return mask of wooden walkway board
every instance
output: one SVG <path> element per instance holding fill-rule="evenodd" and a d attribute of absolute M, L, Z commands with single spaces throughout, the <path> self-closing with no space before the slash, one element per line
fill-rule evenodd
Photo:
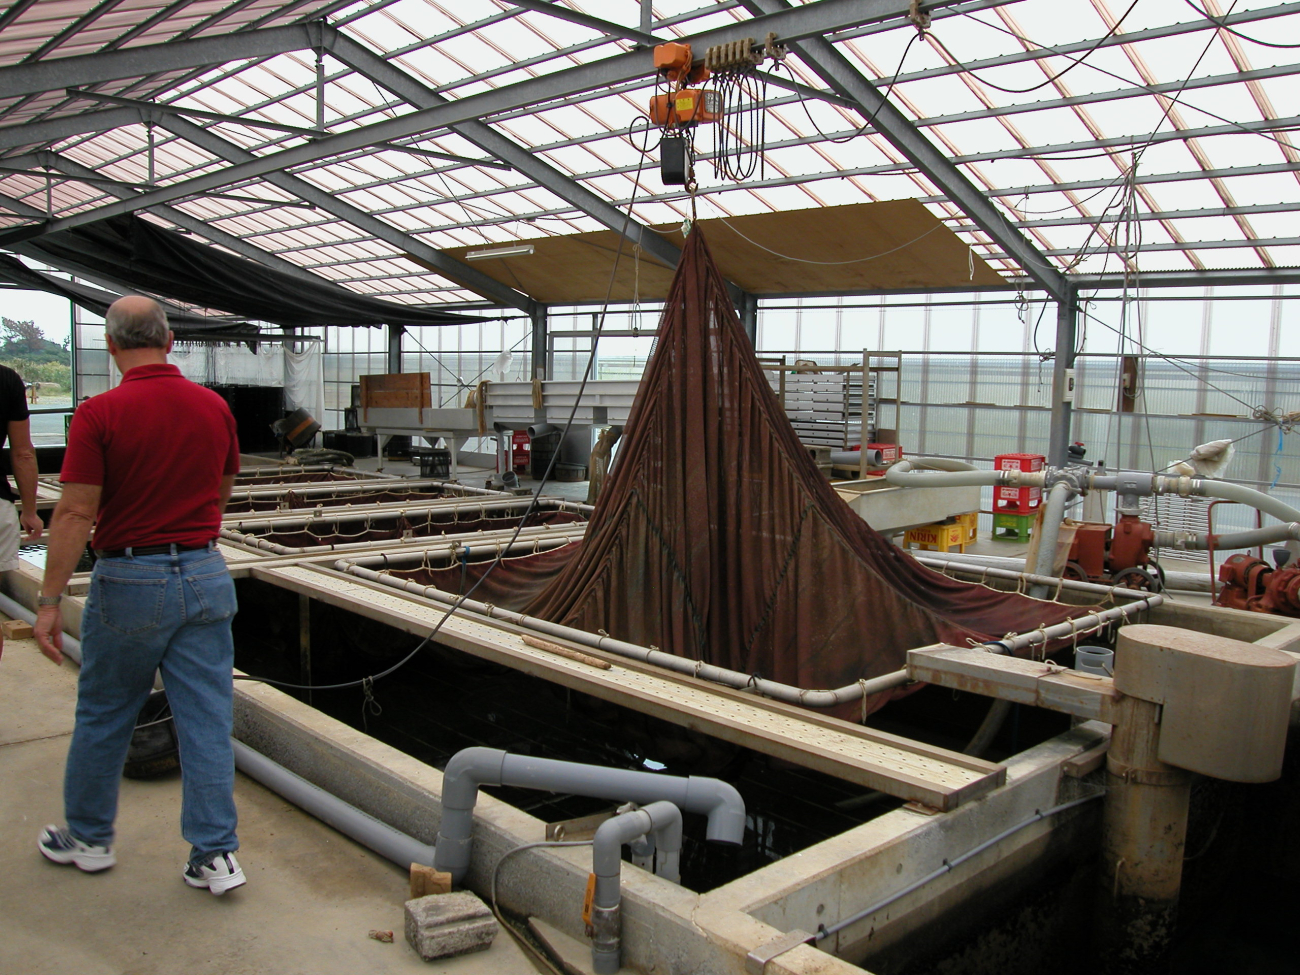
<path fill-rule="evenodd" d="M 583 647 L 572 647 L 612 663 L 607 671 L 525 644 L 522 629 L 483 617 L 459 614 L 446 621 L 437 637 L 438 642 L 665 720 L 901 798 L 945 811 L 1004 784 L 1005 767 L 702 681 Z M 437 604 L 359 579 L 309 566 L 271 568 L 252 565 L 247 568 L 254 578 L 310 596 L 411 633 L 427 633 L 445 613 Z M 554 637 L 528 632 L 554 643 Z"/>

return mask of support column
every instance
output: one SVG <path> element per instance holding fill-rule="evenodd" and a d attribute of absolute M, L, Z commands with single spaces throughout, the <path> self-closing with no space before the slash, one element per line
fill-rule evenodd
<path fill-rule="evenodd" d="M 387 373 L 402 373 L 402 337 L 406 331 L 404 326 L 389 324 L 387 328 L 388 347 L 387 352 Z"/>
<path fill-rule="evenodd" d="M 532 325 L 532 377 L 538 379 L 548 379 L 552 371 L 549 356 L 547 305 L 536 301 L 530 308 L 530 317 Z"/>
<path fill-rule="evenodd" d="M 756 350 L 757 344 L 757 329 L 758 301 L 757 296 L 747 293 L 742 293 L 736 307 L 743 328 Z"/>
<path fill-rule="evenodd" d="M 1100 884 L 1099 957 L 1104 975 L 1157 975 L 1164 970 L 1176 920 L 1191 790 L 1192 774 L 1157 760 L 1162 706 L 1127 696 L 1120 703 L 1107 760 L 1107 792 L 1104 810 Z"/>
<path fill-rule="evenodd" d="M 1068 458 L 1068 447 L 1071 441 L 1072 388 L 1076 346 L 1078 309 L 1077 292 L 1070 290 L 1066 300 L 1057 301 L 1056 351 L 1053 366 L 1051 421 L 1048 451 L 1048 463 L 1054 466 L 1065 466 Z"/>

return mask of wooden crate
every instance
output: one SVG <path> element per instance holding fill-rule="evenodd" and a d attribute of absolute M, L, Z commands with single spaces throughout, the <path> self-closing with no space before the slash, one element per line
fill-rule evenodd
<path fill-rule="evenodd" d="M 405 408 L 426 409 L 432 407 L 430 372 L 366 375 L 360 376 L 360 405 L 362 409 L 373 408 Z"/>

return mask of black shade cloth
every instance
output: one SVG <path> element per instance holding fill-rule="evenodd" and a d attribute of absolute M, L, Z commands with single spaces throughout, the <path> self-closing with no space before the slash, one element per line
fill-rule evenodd
<path fill-rule="evenodd" d="M 0 254 L 0 280 L 24 289 L 40 291 L 61 296 L 100 317 L 104 316 L 109 305 L 120 296 L 93 286 L 37 271 L 28 267 L 20 261 L 7 255 Z M 248 329 L 243 321 L 188 315 L 172 307 L 166 307 L 169 324 L 179 333 L 183 331 L 217 332 L 232 329 Z"/>
<path fill-rule="evenodd" d="M 121 215 L 25 241 L 24 251 L 57 267 L 70 263 L 93 270 L 149 293 L 229 312 L 244 318 L 291 327 L 401 325 L 449 325 L 479 320 L 425 307 L 407 306 L 359 295 L 325 281 L 317 284 L 228 253 L 130 215 Z"/>

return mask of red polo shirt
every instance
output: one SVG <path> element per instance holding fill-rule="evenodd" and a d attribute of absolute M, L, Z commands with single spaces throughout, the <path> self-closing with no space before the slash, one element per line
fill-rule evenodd
<path fill-rule="evenodd" d="M 218 535 L 221 519 L 219 495 L 221 476 L 238 473 L 239 467 L 235 420 L 221 396 L 184 378 L 173 364 L 152 364 L 129 369 L 118 387 L 85 401 L 73 414 L 60 481 L 103 486 L 94 540 L 95 548 L 111 550 L 174 543 L 198 548 Z"/>

